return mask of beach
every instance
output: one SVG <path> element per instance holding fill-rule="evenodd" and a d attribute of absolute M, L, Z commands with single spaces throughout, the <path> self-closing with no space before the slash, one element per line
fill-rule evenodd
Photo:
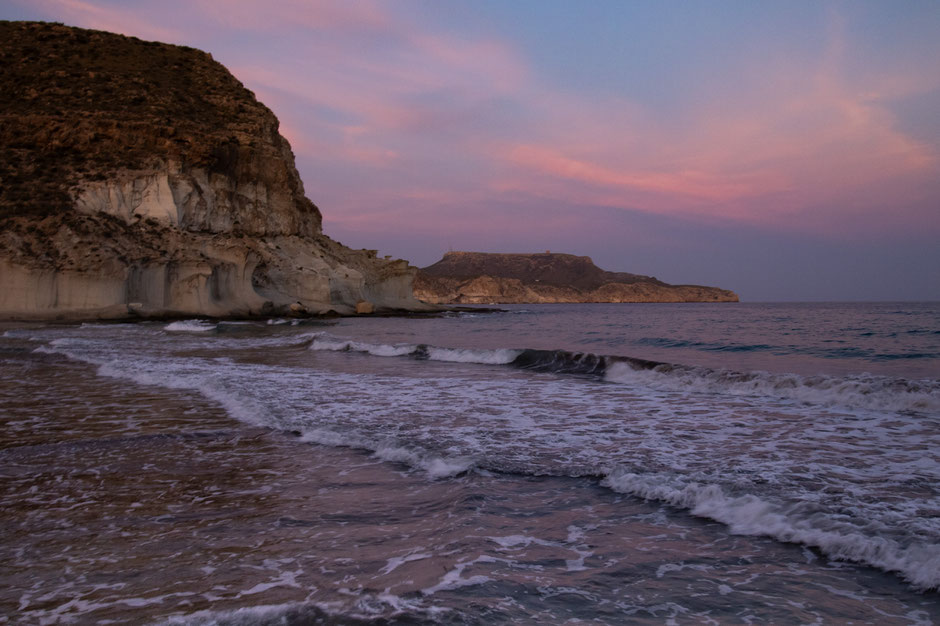
<path fill-rule="evenodd" d="M 774 305 L 513 305 L 498 313 L 467 312 L 426 319 L 392 318 L 251 322 L 179 321 L 130 324 L 6 325 L 0 340 L 0 470 L 3 474 L 0 613 L 7 623 L 182 623 L 187 624 L 346 623 L 643 623 L 812 622 L 932 623 L 940 619 L 940 498 L 940 375 L 940 307 L 930 303 Z"/>

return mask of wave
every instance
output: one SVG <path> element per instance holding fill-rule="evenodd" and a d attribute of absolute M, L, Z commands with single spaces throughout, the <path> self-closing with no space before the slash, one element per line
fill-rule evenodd
<path fill-rule="evenodd" d="M 173 322 L 164 327 L 164 331 L 175 332 L 203 332 L 214 331 L 217 327 L 217 323 L 204 320 L 193 319 L 191 320 L 182 320 Z"/>
<path fill-rule="evenodd" d="M 406 344 L 391 345 L 387 344 L 372 344 L 336 338 L 323 333 L 315 335 L 310 345 L 310 350 L 329 351 L 342 351 L 368 353 L 377 356 L 404 356 L 412 354 L 416 350 L 417 346 Z"/>
<path fill-rule="evenodd" d="M 109 356 L 82 351 L 83 342 L 65 338 L 54 340 L 34 350 L 39 353 L 61 354 L 73 360 L 97 366 L 97 374 L 106 377 L 127 380 L 140 384 L 173 389 L 196 391 L 205 397 L 218 403 L 234 418 L 243 422 L 264 427 L 271 425 L 261 418 L 264 414 L 263 407 L 244 398 L 240 398 L 223 387 L 212 384 L 211 378 L 189 375 L 185 369 L 172 370 L 156 367 L 151 370 L 139 367 L 128 367 L 127 363 Z"/>
<path fill-rule="evenodd" d="M 316 350 L 356 352 L 385 357 L 406 356 L 422 360 L 493 365 L 506 365 L 529 370 L 567 374 L 581 374 L 602 376 L 612 358 L 628 362 L 639 368 L 652 368 L 663 364 L 658 362 L 622 357 L 607 357 L 584 352 L 572 352 L 560 350 L 452 348 L 421 344 L 373 344 L 334 337 L 325 333 L 318 333 L 309 348 Z"/>
<path fill-rule="evenodd" d="M 336 324 L 335 320 L 328 319 L 308 318 L 268 318 L 264 324 L 268 326 L 278 326 L 282 325 L 297 326 L 332 326 Z M 256 322 L 247 322 L 251 324 Z"/>
<path fill-rule="evenodd" d="M 35 349 L 38 353 L 61 354 L 73 360 L 95 365 L 99 375 L 111 378 L 129 380 L 137 384 L 197 392 L 208 399 L 217 402 L 230 415 L 241 422 L 263 427 L 290 428 L 278 421 L 266 404 L 244 394 L 235 393 L 217 374 L 196 371 L 190 372 L 181 364 L 157 364 L 152 368 L 128 368 L 123 361 L 106 356 L 100 356 L 82 350 L 86 342 L 61 337 Z M 476 468 L 475 460 L 468 457 L 446 457 L 429 453 L 403 444 L 393 439 L 380 439 L 359 435 L 350 430 L 337 431 L 327 428 L 307 428 L 296 432 L 303 441 L 330 446 L 366 450 L 380 460 L 398 462 L 423 471 L 432 479 L 449 478 Z M 295 342 L 311 342 L 311 347 L 318 342 L 320 333 L 297 336 Z M 329 343 L 332 347 L 320 349 L 343 349 Z M 385 352 L 379 346 L 378 353 Z"/>
<path fill-rule="evenodd" d="M 518 368 L 543 372 L 566 374 L 591 375 L 603 378 L 613 363 L 621 363 L 631 368 L 641 371 L 651 370 L 660 367 L 666 367 L 670 364 L 631 357 L 599 355 L 587 352 L 574 352 L 562 350 L 540 350 L 529 349 L 521 350 L 517 358 L 512 361 L 511 365 Z"/>
<path fill-rule="evenodd" d="M 940 380 L 912 380 L 871 375 L 830 376 L 822 375 L 809 376 L 763 372 L 745 372 L 674 364 L 631 357 L 559 350 L 446 348 L 424 344 L 372 344 L 333 337 L 320 332 L 309 346 L 314 350 L 351 351 L 386 357 L 407 357 L 437 361 L 509 366 L 521 369 L 541 372 L 590 376 L 614 383 L 645 387 L 668 392 L 722 394 L 733 396 L 767 397 L 813 405 L 851 407 L 895 411 L 940 412 Z"/>
<path fill-rule="evenodd" d="M 310 345 L 311 350 L 358 352 L 383 357 L 408 356 L 418 359 L 447 362 L 485 364 L 509 364 L 523 351 L 507 349 L 488 350 L 438 347 L 425 344 L 374 344 L 343 339 L 320 333 L 313 340 Z"/>
<path fill-rule="evenodd" d="M 418 358 L 424 358 L 434 361 L 499 365 L 513 363 L 521 351 L 510 349 L 484 350 L 475 349 L 443 348 L 421 344 L 413 354 Z"/>
<path fill-rule="evenodd" d="M 870 375 L 857 375 L 841 377 L 820 375 L 810 376 L 761 372 L 741 372 L 689 366 L 663 365 L 641 369 L 624 362 L 613 362 L 605 373 L 605 380 L 622 384 L 641 385 L 664 391 L 694 392 L 743 396 L 765 396 L 815 405 L 853 407 L 895 411 L 940 412 L 940 380 L 912 380 Z"/>
<path fill-rule="evenodd" d="M 302 431 L 298 431 L 301 441 L 334 447 L 351 448 L 369 451 L 375 458 L 389 462 L 401 463 L 415 469 L 424 471 L 428 477 L 435 480 L 457 476 L 477 468 L 476 460 L 465 457 L 450 458 L 427 453 L 419 449 L 403 445 L 393 440 L 377 441 L 356 435 L 348 431 L 339 432 L 322 428 L 307 428 Z"/>
<path fill-rule="evenodd" d="M 817 548 L 831 558 L 865 564 L 899 574 L 918 589 L 927 590 L 940 587 L 940 545 L 918 543 L 902 544 L 894 540 L 866 533 L 850 523 L 832 518 L 815 511 L 807 511 L 806 503 L 794 503 L 788 506 L 772 503 L 750 494 L 735 496 L 726 494 L 719 485 L 711 484 L 675 484 L 675 478 L 656 474 L 644 475 L 622 470 L 613 470 L 600 483 L 617 492 L 666 503 L 689 511 L 694 515 L 714 520 L 727 525 L 733 534 L 767 536 L 783 542 L 801 544 Z"/>
<path fill-rule="evenodd" d="M 224 320 L 216 322 L 208 320 L 192 319 L 190 320 L 179 320 L 166 325 L 163 330 L 171 332 L 200 332 L 217 331 L 221 332 L 262 326 L 260 321 L 246 320 Z M 278 326 L 282 325 L 297 326 L 328 326 L 335 323 L 329 320 L 270 318 L 264 322 L 264 326 Z"/>

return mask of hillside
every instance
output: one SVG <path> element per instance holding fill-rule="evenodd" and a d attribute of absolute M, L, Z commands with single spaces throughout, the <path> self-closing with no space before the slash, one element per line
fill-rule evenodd
<path fill-rule="evenodd" d="M 596 266 L 589 257 L 558 253 L 506 254 L 467 252 L 448 252 L 440 261 L 419 271 L 414 284 L 415 297 L 434 304 L 459 303 L 541 303 L 564 302 L 738 302 L 738 296 L 730 291 L 713 287 L 690 285 L 670 285 L 651 277 L 627 273 L 606 271 Z"/>
<path fill-rule="evenodd" d="M 279 134 L 276 116 L 209 54 L 195 49 L 49 23 L 0 21 L 0 317 L 65 318 L 182 315 L 252 315 L 276 312 L 352 312 L 361 301 L 360 310 L 425 308 L 410 295 L 414 271 L 405 261 L 377 260 L 374 251 L 353 251 L 322 235 L 320 210 L 306 197 L 288 142 Z"/>

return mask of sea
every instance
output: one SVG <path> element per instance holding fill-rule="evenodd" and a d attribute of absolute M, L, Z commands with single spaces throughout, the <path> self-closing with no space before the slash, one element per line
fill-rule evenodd
<path fill-rule="evenodd" d="M 226 625 L 387 624 L 935 624 L 940 615 L 940 303 L 592 304 L 510 305 L 426 316 L 70 324 L 6 324 L 0 328 L 0 623 Z"/>

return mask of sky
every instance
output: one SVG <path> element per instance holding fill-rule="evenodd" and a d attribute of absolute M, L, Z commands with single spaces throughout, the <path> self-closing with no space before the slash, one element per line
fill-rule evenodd
<path fill-rule="evenodd" d="M 589 256 L 604 269 L 651 275 L 670 283 L 715 285 L 736 291 L 744 301 L 940 300 L 940 2 L 692 0 L 688 2 L 506 0 L 226 0 L 2 0 L 0 18 L 48 20 L 196 47 L 210 52 L 275 112 L 293 149 L 307 195 L 322 209 L 325 233 L 353 248 L 369 248 L 426 267 L 449 250 L 496 252 L 564 252 Z"/>

